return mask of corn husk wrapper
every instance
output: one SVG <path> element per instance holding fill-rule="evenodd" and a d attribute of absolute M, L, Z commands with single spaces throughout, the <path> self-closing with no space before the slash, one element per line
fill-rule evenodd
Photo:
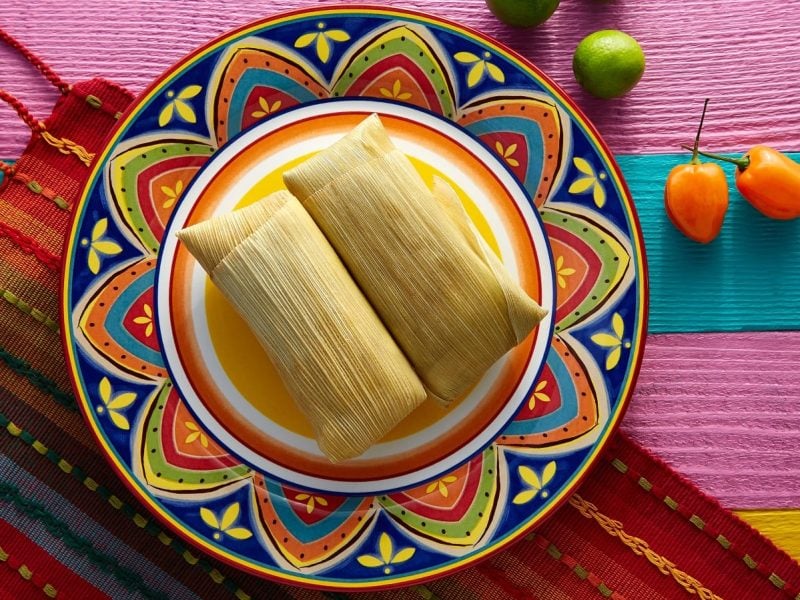
<path fill-rule="evenodd" d="M 520 343 L 547 313 L 513 281 L 471 226 L 455 193 L 442 182 L 437 183 L 437 200 L 405 155 L 395 148 L 377 116 L 372 115 L 336 144 L 284 174 L 284 183 L 295 194 L 334 247 L 432 395 L 445 404 L 461 396 L 480 379 L 486 370 L 510 349 Z"/>
<path fill-rule="evenodd" d="M 418 377 L 322 233 L 297 200 L 289 192 L 279 192 L 247 208 L 184 229 L 177 234 L 225 296 L 247 322 L 279 372 L 287 388 L 314 429 L 320 449 L 334 462 L 356 457 L 379 440 L 426 398 L 426 393 Z"/>

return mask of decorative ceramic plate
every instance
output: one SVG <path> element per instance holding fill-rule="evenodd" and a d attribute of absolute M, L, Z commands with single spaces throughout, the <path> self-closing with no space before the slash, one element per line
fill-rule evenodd
<path fill-rule="evenodd" d="M 375 589 L 418 582 L 463 567 L 512 542 L 546 517 L 578 486 L 622 416 L 640 364 L 646 318 L 646 277 L 641 237 L 632 203 L 618 170 L 596 132 L 564 94 L 523 59 L 481 35 L 429 16 L 384 9 L 337 8 L 298 12 L 258 22 L 227 35 L 193 53 L 161 77 L 126 113 L 98 161 L 79 205 L 65 256 L 64 327 L 70 368 L 85 417 L 112 464 L 141 501 L 179 534 L 221 560 L 257 574 L 291 583 L 339 589 Z M 281 172 L 336 140 L 372 111 L 379 113 L 397 146 L 406 153 L 427 181 L 438 175 L 453 184 L 479 232 L 529 293 L 552 312 L 528 339 L 496 364 L 470 394 L 448 410 L 425 404 L 379 444 L 358 460 L 333 466 L 321 457 L 309 430 L 251 334 L 174 237 L 176 229 L 250 203 L 281 187 Z"/>

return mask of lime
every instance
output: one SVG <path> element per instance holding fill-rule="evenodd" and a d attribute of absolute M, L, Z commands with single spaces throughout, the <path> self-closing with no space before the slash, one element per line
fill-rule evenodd
<path fill-rule="evenodd" d="M 545 22 L 554 12 L 559 5 L 560 0 L 486 0 L 487 5 L 491 12 L 500 20 L 509 25 L 520 27 L 530 27 L 537 26 Z"/>
<path fill-rule="evenodd" d="M 639 44 L 633 37 L 619 30 L 601 30 L 588 35 L 578 45 L 573 56 L 573 71 L 576 79 L 581 86 L 592 95 L 602 98 L 613 98 L 621 96 L 630 91 L 640 80 L 645 70 L 645 56 Z"/>

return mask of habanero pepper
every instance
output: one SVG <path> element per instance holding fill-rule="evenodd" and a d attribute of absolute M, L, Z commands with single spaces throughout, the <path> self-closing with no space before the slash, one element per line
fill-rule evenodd
<path fill-rule="evenodd" d="M 692 152 L 692 158 L 689 164 L 678 165 L 671 170 L 666 181 L 664 193 L 665 210 L 668 217 L 675 227 L 688 238 L 700 243 L 710 243 L 720 232 L 729 203 L 727 181 L 723 170 L 714 163 L 701 163 L 698 157 L 699 140 L 708 103 L 706 99 Z"/>
<path fill-rule="evenodd" d="M 757 210 L 767 217 L 780 220 L 787 220 L 800 217 L 800 165 L 781 152 L 764 145 L 757 145 L 739 159 L 722 156 L 717 154 L 699 151 L 701 155 L 731 163 L 737 166 L 735 174 L 736 186 L 744 198 Z"/>

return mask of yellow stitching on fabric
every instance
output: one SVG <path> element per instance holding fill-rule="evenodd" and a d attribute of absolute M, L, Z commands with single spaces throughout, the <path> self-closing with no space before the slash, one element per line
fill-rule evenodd
<path fill-rule="evenodd" d="M 43 140 L 63 154 L 73 154 L 83 163 L 88 167 L 96 155 L 89 152 L 82 146 L 66 138 L 57 138 L 46 130 L 43 123 L 40 123 L 40 134 Z"/>
<path fill-rule="evenodd" d="M 5 423 L 5 429 L 14 437 L 22 437 L 26 444 L 35 449 L 39 453 L 46 456 L 57 465 L 65 473 L 72 473 L 76 469 L 67 461 L 58 457 L 56 453 L 9 420 L 4 415 L 0 414 L 0 423 Z M 104 488 L 101 496 L 108 494 L 108 503 L 118 510 L 125 506 L 124 502 Z M 81 481 L 85 486 L 95 492 L 100 493 L 100 485 L 88 475 Z M 251 600 L 251 596 L 239 587 L 234 591 L 229 588 L 234 587 L 235 583 L 231 586 L 225 586 L 240 600 Z M 192 555 L 187 549 L 180 553 L 189 564 L 194 565 L 200 562 L 200 557 Z M 214 568 L 207 573 L 215 583 L 222 583 L 227 578 Z M 144 528 L 149 522 L 138 513 L 134 513 L 131 518 L 137 526 Z M 164 545 L 169 546 L 173 543 L 173 539 L 161 530 L 156 536 Z M 47 584 L 42 588 L 45 594 L 52 598 L 56 598 L 57 592 L 53 586 Z M 6 561 L 9 556 L 0 546 L 0 562 Z M 205 564 L 201 567 L 205 571 L 209 565 Z"/>
<path fill-rule="evenodd" d="M 57 333 L 59 332 L 59 325 L 52 319 L 39 310 L 31 306 L 11 292 L 7 290 L 0 290 L 0 297 L 24 313 L 29 315 L 53 331 Z"/>
<path fill-rule="evenodd" d="M 705 528 L 705 523 L 698 515 L 694 514 L 689 518 L 689 521 L 693 524 L 699 529 L 701 530 Z"/>
<path fill-rule="evenodd" d="M 213 568 L 209 573 L 209 576 L 218 584 L 222 583 L 225 579 L 224 575 L 220 573 L 217 569 Z"/>
<path fill-rule="evenodd" d="M 782 589 L 785 587 L 786 583 L 783 579 L 773 572 L 769 577 L 770 582 L 772 582 L 777 588 Z"/>
<path fill-rule="evenodd" d="M 652 487 L 653 487 L 651 483 L 645 478 L 644 477 L 640 477 L 638 481 L 639 486 L 641 487 L 646 491 L 651 491 Z"/>
<path fill-rule="evenodd" d="M 568 503 L 575 508 L 585 517 L 595 521 L 609 534 L 618 538 L 637 555 L 643 556 L 662 573 L 670 576 L 689 593 L 697 595 L 704 600 L 723 600 L 706 587 L 705 587 L 696 579 L 678 569 L 676 565 L 663 556 L 652 550 L 647 542 L 639 538 L 632 536 L 624 531 L 623 524 L 599 512 L 596 506 L 582 498 L 577 494 L 573 494 Z"/>
<path fill-rule="evenodd" d="M 420 596 L 424 600 L 440 600 L 438 596 L 428 588 L 423 585 L 416 585 L 412 587 Z"/>
<path fill-rule="evenodd" d="M 706 532 L 711 538 L 712 536 L 705 528 L 705 522 L 697 515 L 693 514 L 686 518 L 699 529 Z M 624 474 L 628 472 L 628 467 L 619 458 L 613 458 L 610 462 L 617 470 Z M 713 538 L 726 550 L 731 550 L 732 544 L 724 535 L 720 534 Z M 756 570 L 758 566 L 757 562 L 746 553 L 742 558 L 743 562 L 752 570 Z M 673 510 L 678 510 L 678 503 L 666 494 L 662 500 L 666 506 Z M 759 572 L 766 578 L 775 583 L 772 579 L 768 578 L 765 573 Z M 778 581 L 784 581 L 776 574 L 774 574 Z M 798 594 L 794 600 L 800 600 L 800 594 Z M 628 474 L 629 479 L 633 478 Z M 640 477 L 639 482 L 644 478 Z"/>
<path fill-rule="evenodd" d="M 25 185 L 33 193 L 38 194 L 51 201 L 62 210 L 69 210 L 70 206 L 66 199 L 59 195 L 54 190 L 45 187 L 28 175 L 23 173 L 14 172 L 12 179 Z"/>
<path fill-rule="evenodd" d="M 21 577 L 27 581 L 31 581 L 33 573 L 25 564 L 22 564 L 16 571 Z M 55 598 L 57 595 L 57 589 L 48 583 L 46 583 L 42 588 L 43 593 L 51 598 Z M 0 562 L 6 562 L 10 556 L 1 546 L 0 549 Z"/>
<path fill-rule="evenodd" d="M 94 108 L 99 109 L 102 107 L 102 101 L 97 97 L 90 94 L 85 97 L 85 101 Z"/>

